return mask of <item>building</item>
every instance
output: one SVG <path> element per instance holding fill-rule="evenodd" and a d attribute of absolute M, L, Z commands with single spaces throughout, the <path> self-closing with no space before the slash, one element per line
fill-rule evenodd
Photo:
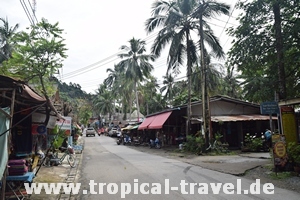
<path fill-rule="evenodd" d="M 270 129 L 270 123 L 275 130 L 277 127 L 277 116 L 261 115 L 260 112 L 260 106 L 261 105 L 224 96 L 215 96 L 210 98 L 210 103 L 209 103 L 211 119 L 211 131 L 212 135 L 218 133 L 223 135 L 222 142 L 228 143 L 230 148 L 240 148 L 246 134 L 248 133 L 253 134 L 263 132 L 267 129 Z M 185 105 L 155 113 L 147 116 L 138 129 L 139 130 L 144 132 L 146 136 L 145 137 L 153 138 L 158 131 L 162 135 L 161 137 L 164 141 L 165 144 L 178 144 L 178 138 L 187 135 L 193 135 L 202 130 L 201 123 L 202 125 L 202 104 L 201 100 L 196 102 L 192 102 L 191 107 L 191 130 L 188 134 L 186 132 L 187 106 Z"/>

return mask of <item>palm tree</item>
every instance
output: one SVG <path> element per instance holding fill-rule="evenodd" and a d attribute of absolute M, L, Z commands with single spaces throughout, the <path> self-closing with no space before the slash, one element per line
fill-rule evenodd
<path fill-rule="evenodd" d="M 240 88 L 240 83 L 237 78 L 239 78 L 235 75 L 234 74 L 234 67 L 227 67 L 227 71 L 225 75 L 222 80 L 223 81 L 222 86 L 222 90 L 223 94 L 227 95 L 234 98 L 241 98 L 242 90 L 241 86 Z"/>
<path fill-rule="evenodd" d="M 138 97 L 138 93 L 137 86 L 138 82 L 143 82 L 144 78 L 148 78 L 153 68 L 152 64 L 149 63 L 149 61 L 154 61 L 156 57 L 152 54 L 144 54 L 146 51 L 146 42 L 142 40 L 133 38 L 132 39 L 128 41 L 130 46 L 122 45 L 120 49 L 126 51 L 126 53 L 119 54 L 118 56 L 122 59 L 118 64 L 120 67 L 120 71 L 125 72 L 125 79 L 131 81 L 133 81 L 135 94 L 136 104 L 138 116 L 138 121 L 139 119 L 139 115 L 140 111 Z"/>
<path fill-rule="evenodd" d="M 111 101 L 112 97 L 112 93 L 108 90 L 102 90 L 104 91 L 100 94 L 97 94 L 96 98 L 93 100 L 93 104 L 94 106 L 100 114 L 107 115 L 111 118 L 111 115 L 114 109 L 114 106 Z"/>
<path fill-rule="evenodd" d="M 190 130 L 191 103 L 190 99 L 191 93 L 191 84 L 190 77 L 192 73 L 192 65 L 197 62 L 197 58 L 196 43 L 193 41 L 191 33 L 192 31 L 197 30 L 197 22 L 190 17 L 193 12 L 194 2 L 187 0 L 177 0 L 169 2 L 163 1 L 158 1 L 154 2 L 152 6 L 153 10 L 153 16 L 146 21 L 146 31 L 149 33 L 153 32 L 156 28 L 161 28 L 155 40 L 151 50 L 155 55 L 160 56 L 162 49 L 171 42 L 168 55 L 168 71 L 172 69 L 176 71 L 182 65 L 185 60 L 182 56 L 186 55 L 187 65 L 187 72 L 189 92 L 189 97 L 187 113 L 187 122 L 186 131 L 187 135 Z"/>
<path fill-rule="evenodd" d="M 117 64 L 116 66 L 115 64 L 114 69 L 109 68 L 105 71 L 109 72 L 109 73 L 108 77 L 104 80 L 104 84 L 105 84 L 109 87 L 113 97 L 114 105 L 114 114 L 116 114 L 116 101 L 120 100 L 120 95 L 119 95 L 122 90 L 122 84 L 123 78 L 124 76 L 120 70 L 120 68 Z"/>
<path fill-rule="evenodd" d="M 142 85 L 139 92 L 140 96 L 141 94 L 142 102 L 144 105 L 143 107 L 145 108 L 144 113 L 146 113 L 146 115 L 148 115 L 150 114 L 149 110 L 149 106 L 154 97 L 159 89 L 159 84 L 158 86 L 157 80 L 154 76 L 150 76 L 149 78 L 143 86 Z"/>
<path fill-rule="evenodd" d="M 7 19 L 0 18 L 0 22 L 1 20 L 3 22 L 3 26 L 0 27 L 0 64 L 4 61 L 9 59 L 11 57 L 14 45 L 11 40 L 12 38 L 17 32 L 16 32 L 19 27 L 19 24 L 14 25 L 16 26 L 10 27 Z"/>
<path fill-rule="evenodd" d="M 208 34 L 210 35 L 205 34 L 204 28 L 208 28 L 208 31 L 212 33 L 204 19 L 209 19 L 213 16 L 217 14 L 223 14 L 228 15 L 229 13 L 230 6 L 224 3 L 220 3 L 210 0 L 206 1 L 202 0 L 194 13 L 192 17 L 199 19 L 199 27 L 200 45 L 200 49 L 202 73 L 202 107 L 203 129 L 205 134 L 206 146 L 210 145 L 209 144 L 209 140 L 212 136 L 210 129 L 209 101 L 210 101 L 207 90 L 207 73 L 206 75 L 207 67 L 207 63 L 206 56 L 207 58 L 207 53 L 206 49 L 204 45 L 205 40 L 209 46 L 214 50 L 216 56 L 220 58 L 220 57 L 224 57 L 224 53 L 219 43 L 217 38 L 212 35 L 214 34 Z"/>
<path fill-rule="evenodd" d="M 175 93 L 174 86 L 175 88 L 175 78 L 171 75 L 173 74 L 168 74 L 164 76 L 163 77 L 163 85 L 160 89 L 160 91 L 162 94 L 165 90 L 166 92 L 164 96 L 164 99 L 168 99 L 169 104 L 172 106 L 173 106 L 173 100 Z"/>
<path fill-rule="evenodd" d="M 178 70 L 178 67 L 186 60 L 187 66 L 188 88 L 188 98 L 187 121 L 186 132 L 188 133 L 190 129 L 191 103 L 191 84 L 192 66 L 198 63 L 197 46 L 197 42 L 194 43 L 193 36 L 198 33 L 201 26 L 201 22 L 204 23 L 205 30 L 201 31 L 202 35 L 200 37 L 206 41 L 216 55 L 223 55 L 224 53 L 218 41 L 207 23 L 201 19 L 200 21 L 197 14 L 199 10 L 199 1 L 195 0 L 175 0 L 168 2 L 160 0 L 155 2 L 153 5 L 153 16 L 146 21 L 146 31 L 149 33 L 153 32 L 155 28 L 161 28 L 155 40 L 151 50 L 156 55 L 160 55 L 163 48 L 170 43 L 168 58 L 168 70 L 173 69 Z M 212 16 L 208 14 L 209 9 L 207 9 L 204 16 Z M 205 45 L 200 45 L 200 49 L 205 50 L 204 46 Z M 213 6 L 211 12 L 215 11 Z M 186 57 L 184 60 L 184 54 Z"/>

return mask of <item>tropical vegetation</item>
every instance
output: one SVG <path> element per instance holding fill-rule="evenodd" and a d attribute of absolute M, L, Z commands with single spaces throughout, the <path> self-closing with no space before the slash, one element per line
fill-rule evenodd
<path fill-rule="evenodd" d="M 234 38 L 225 64 L 219 64 L 226 59 L 225 53 L 210 26 L 210 19 L 231 14 L 229 5 L 213 0 L 177 0 L 165 1 L 153 1 L 152 14 L 145 21 L 145 28 L 147 33 L 153 33 L 155 29 L 159 31 L 148 53 L 145 41 L 134 37 L 128 40 L 127 46 L 120 44 L 122 53 L 118 55 L 121 61 L 113 64 L 107 71 L 107 78 L 102 82 L 98 82 L 99 86 L 95 94 L 88 94 L 82 90 L 81 86 L 75 83 L 67 84 L 58 80 L 55 76 L 57 70 L 63 67 L 62 62 L 67 56 L 62 32 L 57 23 L 52 25 L 44 19 L 39 23 L 30 27 L 29 31 L 18 31 L 18 25 L 10 25 L 8 19 L 0 19 L 0 74 L 20 78 L 34 85 L 44 96 L 52 96 L 55 91 L 52 87 L 53 83 L 58 83 L 60 95 L 69 111 L 72 111 L 81 123 L 86 123 L 90 117 L 109 116 L 109 120 L 117 113 L 123 113 L 124 118 L 131 118 L 130 113 L 136 110 L 146 115 L 181 105 L 191 106 L 191 102 L 215 95 L 225 95 L 236 98 L 257 103 L 273 100 L 276 92 L 278 100 L 296 97 L 300 95 L 299 65 L 300 61 L 299 42 L 300 44 L 300 19 L 299 15 L 300 3 L 296 1 L 262 0 L 240 1 L 234 8 L 242 11 L 238 17 L 239 25 L 228 29 L 228 34 Z M 160 56 L 163 50 L 168 50 L 167 72 L 163 75 L 163 82 L 159 83 L 157 77 L 153 77 L 152 73 L 155 60 Z M 186 71 L 186 77 L 177 77 L 182 70 Z M 212 59 L 219 59 L 220 63 L 216 64 Z M 192 114 L 188 108 L 187 119 Z"/>

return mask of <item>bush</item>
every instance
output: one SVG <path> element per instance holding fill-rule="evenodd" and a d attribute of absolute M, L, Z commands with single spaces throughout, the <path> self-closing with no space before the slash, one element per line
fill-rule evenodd
<path fill-rule="evenodd" d="M 287 151 L 288 155 L 288 156 L 295 165 L 300 166 L 300 145 L 295 142 L 292 142 L 288 143 Z"/>
<path fill-rule="evenodd" d="M 260 150 L 263 146 L 263 142 L 261 138 L 257 138 L 249 135 L 251 134 L 247 133 L 244 140 L 245 142 L 245 146 L 243 147 L 250 150 L 248 151 L 260 151 Z"/>
<path fill-rule="evenodd" d="M 201 136 L 196 136 L 188 135 L 187 138 L 186 142 L 184 144 L 184 150 L 188 151 L 189 152 L 197 154 L 201 154 L 205 143 L 204 138 Z"/>

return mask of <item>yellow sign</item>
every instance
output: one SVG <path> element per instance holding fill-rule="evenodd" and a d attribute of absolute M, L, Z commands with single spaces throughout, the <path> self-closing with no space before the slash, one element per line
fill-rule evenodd
<path fill-rule="evenodd" d="M 286 154 L 286 150 L 285 143 L 281 141 L 280 141 L 276 143 L 274 147 L 274 153 L 278 156 L 276 157 L 283 158 Z"/>
<path fill-rule="evenodd" d="M 294 109 L 293 107 L 285 106 L 281 106 L 280 110 L 281 110 L 281 120 L 283 132 L 286 138 L 286 142 L 288 143 L 293 142 L 297 142 L 297 132 L 296 119 Z"/>

